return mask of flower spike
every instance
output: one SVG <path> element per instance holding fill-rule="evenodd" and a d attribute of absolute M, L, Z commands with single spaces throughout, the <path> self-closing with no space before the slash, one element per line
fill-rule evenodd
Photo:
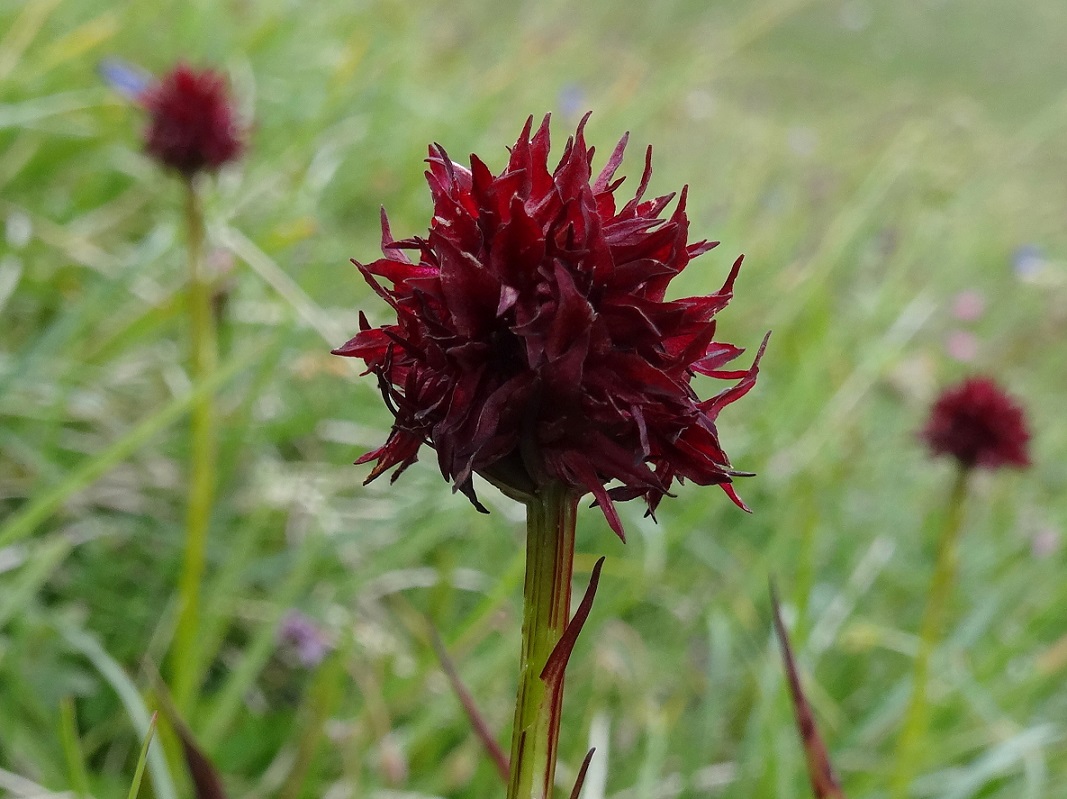
<path fill-rule="evenodd" d="M 362 459 L 376 462 L 370 478 L 411 465 L 424 442 L 436 450 L 442 475 L 473 500 L 472 475 L 480 475 L 514 498 L 524 499 L 553 482 L 581 494 L 591 494 L 617 535 L 625 535 L 613 502 L 641 497 L 652 512 L 677 480 L 719 486 L 742 508 L 731 483 L 743 473 L 733 469 L 717 438 L 716 417 L 722 408 L 744 395 L 755 382 L 759 361 L 740 371 L 725 368 L 743 350 L 715 339 L 715 317 L 730 301 L 741 261 L 735 262 L 723 287 L 711 296 L 666 300 L 670 282 L 716 242 L 689 241 L 685 188 L 669 216 L 664 215 L 675 194 L 645 199 L 653 168 L 649 148 L 635 195 L 623 204 L 615 201 L 628 134 L 621 139 L 595 178 L 591 167 L 595 152 L 585 141 L 586 114 L 569 140 L 555 169 L 549 166 L 550 117 L 535 128 L 530 116 L 498 175 L 472 154 L 469 169 L 454 163 L 439 144 L 430 148 L 426 175 L 434 207 L 428 234 L 396 241 L 382 212 L 382 259 L 356 265 L 370 286 L 396 313 L 396 322 L 361 330 L 335 354 L 360 358 L 380 380 L 396 420 L 387 443 Z M 690 384 L 697 374 L 737 384 L 702 402 Z"/>
<path fill-rule="evenodd" d="M 938 399 L 931 412 L 929 420 L 921 435 L 934 455 L 948 455 L 956 459 L 965 469 L 976 467 L 994 470 L 1003 467 L 1025 468 L 1030 465 L 1028 446 L 1030 435 L 1023 410 L 995 381 L 986 377 L 973 377 L 945 391 Z"/>

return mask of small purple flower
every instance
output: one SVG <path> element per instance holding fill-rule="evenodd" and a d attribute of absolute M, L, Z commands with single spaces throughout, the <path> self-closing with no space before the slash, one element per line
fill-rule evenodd
<path fill-rule="evenodd" d="M 297 610 L 290 610 L 282 621 L 278 634 L 279 643 L 294 653 L 300 665 L 306 668 L 313 668 L 322 662 L 331 647 L 326 635 L 320 627 L 307 615 Z"/>

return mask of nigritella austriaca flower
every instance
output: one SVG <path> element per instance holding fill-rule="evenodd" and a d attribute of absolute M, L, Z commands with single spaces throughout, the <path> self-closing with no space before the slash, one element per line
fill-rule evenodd
<path fill-rule="evenodd" d="M 427 174 L 434 209 L 428 233 L 396 241 L 382 212 L 382 258 L 369 263 L 354 262 L 375 293 L 389 305 L 396 319 L 375 327 L 361 313 L 359 333 L 333 352 L 365 361 L 395 419 L 386 442 L 357 461 L 374 463 L 368 482 L 393 468 L 393 480 L 414 463 L 424 443 L 435 450 L 441 474 L 481 509 L 472 479 L 477 474 L 527 506 L 527 555 L 520 673 L 510 756 L 509 799 L 548 797 L 552 791 L 565 665 L 578 632 L 588 614 L 599 575 L 599 561 L 573 622 L 569 613 L 577 502 L 591 493 L 617 536 L 625 535 L 614 502 L 643 497 L 651 514 L 676 481 L 719 486 L 742 508 L 732 483 L 737 476 L 720 444 L 715 420 L 722 408 L 746 394 L 757 380 L 759 354 L 747 369 L 727 368 L 743 350 L 715 339 L 715 315 L 730 302 L 741 259 L 736 260 L 723 286 L 711 295 L 666 299 L 671 280 L 717 243 L 690 240 L 685 188 L 668 214 L 674 194 L 645 199 L 651 175 L 651 147 L 634 197 L 622 203 L 615 196 L 623 181 L 614 176 L 623 159 L 627 138 L 620 141 L 597 176 L 592 173 L 594 150 L 586 144 L 583 119 L 553 170 L 549 166 L 549 117 L 534 131 L 529 119 L 499 175 L 473 154 L 468 168 L 453 162 L 441 146 L 430 146 Z M 700 399 L 691 383 L 698 374 L 730 383 L 712 397 Z"/>
<path fill-rule="evenodd" d="M 972 377 L 944 391 L 931 409 L 929 419 L 921 434 L 932 454 L 952 456 L 963 468 L 977 467 L 991 469 L 1005 467 L 1024 468 L 1030 465 L 1028 446 L 1030 436 L 1022 408 L 993 379 L 986 377 Z"/>
<path fill-rule="evenodd" d="M 183 186 L 188 275 L 187 292 L 190 378 L 199 385 L 215 372 L 218 356 L 211 279 L 204 271 L 203 254 L 206 235 L 200 188 L 202 175 L 213 173 L 240 156 L 245 145 L 236 110 L 222 75 L 210 69 L 196 69 L 180 62 L 160 78 L 112 58 L 99 65 L 102 75 L 114 88 L 144 108 L 149 120 L 143 140 L 145 152 L 165 169 L 180 176 Z M 206 546 L 217 481 L 216 409 L 211 394 L 204 394 L 191 408 L 189 482 L 184 557 L 179 582 L 178 618 L 171 653 L 171 680 L 173 694 L 179 706 L 186 707 L 195 693 L 199 664 L 199 611 L 201 578 L 206 564 Z"/>
<path fill-rule="evenodd" d="M 936 561 L 919 634 L 919 644 L 914 663 L 911 696 L 897 744 L 897 761 L 893 784 L 893 799 L 903 799 L 911 794 L 911 785 L 921 753 L 920 744 L 926 729 L 927 705 L 927 687 L 931 655 L 941 636 L 956 569 L 970 482 L 975 469 L 997 470 L 1006 467 L 1023 469 L 1031 465 L 1029 450 L 1030 435 L 1023 408 L 991 377 L 975 376 L 945 390 L 938 397 L 920 434 L 931 454 L 936 457 L 946 456 L 955 460 L 957 469 L 936 547 Z"/>
<path fill-rule="evenodd" d="M 749 391 L 756 379 L 758 360 L 745 370 L 725 368 L 743 350 L 715 339 L 715 315 L 730 301 L 741 260 L 737 259 L 724 285 L 712 295 L 666 300 L 670 280 L 718 242 L 688 241 L 685 188 L 669 216 L 663 215 L 674 194 L 644 200 L 651 173 L 651 147 L 634 197 L 620 206 L 614 195 L 623 181 L 613 177 L 624 156 L 625 136 L 595 180 L 592 175 L 593 148 L 586 146 L 583 121 L 553 171 L 548 170 L 549 119 L 532 134 L 529 120 L 499 176 L 473 155 L 469 169 L 452 162 L 441 146 L 430 147 L 427 176 L 435 210 L 428 235 L 394 241 L 383 211 L 382 259 L 356 265 L 373 290 L 395 311 L 397 321 L 373 328 L 362 314 L 359 333 L 334 353 L 362 359 L 376 377 L 396 420 L 386 443 L 358 460 L 376 463 L 367 482 L 396 466 L 393 480 L 414 462 L 423 443 L 435 449 L 442 475 L 477 503 L 471 477 L 476 473 L 520 500 L 552 482 L 595 496 L 614 532 L 624 532 L 613 502 L 643 497 L 652 513 L 676 480 L 719 485 L 744 508 L 732 485 L 736 472 L 719 443 L 715 421 L 720 410 Z M 737 382 L 707 400 L 699 399 L 690 383 L 697 374 Z"/>
<path fill-rule="evenodd" d="M 139 99 L 148 111 L 150 123 L 145 133 L 145 151 L 163 165 L 187 177 L 202 171 L 215 171 L 241 154 L 244 144 L 235 109 L 222 76 L 211 69 L 198 70 L 180 62 L 158 81 L 148 86 Z"/>

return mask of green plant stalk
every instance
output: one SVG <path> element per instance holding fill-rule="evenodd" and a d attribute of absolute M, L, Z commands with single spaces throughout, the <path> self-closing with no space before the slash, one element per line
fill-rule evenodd
<path fill-rule="evenodd" d="M 191 410 L 189 484 L 185 548 L 182 569 L 179 580 L 179 613 L 172 654 L 172 690 L 177 707 L 188 717 L 196 680 L 198 657 L 200 595 L 205 563 L 207 538 L 214 501 L 217 465 L 216 444 L 215 403 L 212 395 L 205 395 L 194 403 Z M 211 287 L 203 267 L 204 221 L 200 200 L 194 179 L 185 180 L 185 220 L 187 231 L 188 290 L 187 299 L 190 339 L 190 375 L 194 385 L 209 379 L 217 369 L 217 338 L 211 300 Z"/>
<path fill-rule="evenodd" d="M 962 527 L 970 468 L 961 465 L 956 475 L 937 548 L 935 570 L 921 624 L 918 648 L 914 664 L 911 696 L 898 742 L 892 792 L 893 799 L 906 799 L 917 768 L 917 760 L 926 731 L 928 714 L 927 687 L 931 656 L 941 636 L 949 596 L 954 582 L 958 557 L 958 543 Z"/>
<path fill-rule="evenodd" d="M 547 799 L 552 795 L 563 689 L 549 693 L 540 675 L 569 621 L 577 504 L 578 496 L 560 484 L 552 483 L 527 501 L 527 560 L 525 580 L 520 672 L 512 737 L 508 799 Z"/>

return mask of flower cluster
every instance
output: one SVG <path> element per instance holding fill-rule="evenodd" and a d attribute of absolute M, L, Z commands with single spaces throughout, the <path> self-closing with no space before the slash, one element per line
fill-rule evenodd
<path fill-rule="evenodd" d="M 224 78 L 212 70 L 196 70 L 184 64 L 179 64 L 157 82 L 150 84 L 138 98 L 150 114 L 150 123 L 145 135 L 145 150 L 160 163 L 188 177 L 202 171 L 214 171 L 240 155 L 243 145 L 234 107 L 228 95 Z"/>
<path fill-rule="evenodd" d="M 953 456 L 964 468 L 982 467 L 992 469 L 1008 466 L 1020 468 L 1029 466 L 1028 442 L 1030 437 L 1022 408 L 991 379 L 983 377 L 974 377 L 943 392 L 933 407 L 927 424 L 921 434 L 933 454 Z"/>
<path fill-rule="evenodd" d="M 583 119 L 554 170 L 549 171 L 549 118 L 532 134 L 532 118 L 511 150 L 507 166 L 497 176 L 473 154 L 468 169 L 452 162 L 440 146 L 430 147 L 427 176 L 435 210 L 428 235 L 395 241 L 383 213 L 383 258 L 368 264 L 353 261 L 373 289 L 396 313 L 396 322 L 373 328 L 361 313 L 359 333 L 334 354 L 361 358 L 376 377 L 396 421 L 386 443 L 357 462 L 377 462 L 367 482 L 396 466 L 393 479 L 414 462 L 423 443 L 435 448 L 442 474 L 477 504 L 471 480 L 475 472 L 521 500 L 553 481 L 595 497 L 618 536 L 624 532 L 612 502 L 644 497 L 651 513 L 676 480 L 719 485 L 743 508 L 730 482 L 738 475 L 720 445 L 715 422 L 720 410 L 749 391 L 757 377 L 759 355 L 747 370 L 724 369 L 743 350 L 715 340 L 715 315 L 730 302 L 740 257 L 720 290 L 710 295 L 666 300 L 667 285 L 693 260 L 718 242 L 688 242 L 685 188 L 669 216 L 662 215 L 675 195 L 643 199 L 651 176 L 651 147 L 635 196 L 619 207 L 614 196 L 623 179 L 613 179 L 627 144 L 624 136 L 597 177 L 592 174 L 593 149 L 585 144 Z M 690 383 L 696 374 L 736 382 L 709 399 L 700 400 Z"/>

